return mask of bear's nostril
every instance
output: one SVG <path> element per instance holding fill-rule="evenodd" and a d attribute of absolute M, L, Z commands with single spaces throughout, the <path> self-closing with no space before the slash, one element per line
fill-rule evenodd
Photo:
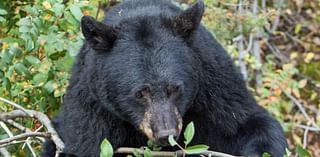
<path fill-rule="evenodd" d="M 169 136 L 165 137 L 162 137 L 158 139 L 157 143 L 162 146 L 166 146 L 169 145 L 168 138 Z"/>
<path fill-rule="evenodd" d="M 175 139 L 178 135 L 177 136 L 177 131 L 175 129 L 171 129 L 169 130 L 165 130 L 159 131 L 156 135 L 157 140 L 158 144 L 162 145 L 163 146 L 170 144 L 168 142 L 168 140 L 169 136 L 172 135 Z"/>

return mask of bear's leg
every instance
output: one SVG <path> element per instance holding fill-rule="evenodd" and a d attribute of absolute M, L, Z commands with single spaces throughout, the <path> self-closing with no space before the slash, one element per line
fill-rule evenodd
<path fill-rule="evenodd" d="M 46 140 L 43 146 L 43 152 L 41 153 L 41 157 L 55 157 L 56 153 L 56 147 L 53 141 L 49 139 L 46 139 Z M 67 154 L 62 153 L 62 154 L 59 155 L 59 157 L 76 157 L 78 156 Z"/>
<path fill-rule="evenodd" d="M 260 113 L 259 115 L 250 116 L 249 120 L 243 125 L 239 131 L 238 138 L 239 145 L 240 151 L 239 149 L 241 155 L 260 156 L 265 152 L 269 153 L 273 157 L 282 157 L 285 153 L 285 149 L 287 148 L 287 144 L 282 128 L 278 122 L 267 114 Z"/>
<path fill-rule="evenodd" d="M 55 145 L 52 140 L 48 139 L 46 139 L 45 143 L 43 145 L 43 151 L 41 155 L 41 157 L 54 157 L 55 155 L 56 149 Z"/>

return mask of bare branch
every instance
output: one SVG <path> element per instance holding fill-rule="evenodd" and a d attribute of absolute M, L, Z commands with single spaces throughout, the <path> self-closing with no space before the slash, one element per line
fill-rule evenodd
<path fill-rule="evenodd" d="M 33 132 L 31 130 L 16 122 L 13 120 L 9 119 L 5 121 L 7 123 L 20 130 L 24 132 Z"/>
<path fill-rule="evenodd" d="M 25 112 L 26 109 L 22 107 L 22 106 L 15 103 L 6 99 L 0 97 L 0 101 L 1 101 L 10 105 L 28 114 L 29 113 Z M 32 118 L 32 115 L 28 115 L 31 116 Z"/>
<path fill-rule="evenodd" d="M 4 102 L 19 109 L 20 110 L 16 110 L 6 113 L 0 113 L 0 119 L 4 121 L 8 121 L 7 120 L 16 118 L 21 117 L 28 117 L 35 118 L 41 122 L 47 129 L 51 136 L 52 141 L 54 142 L 57 148 L 58 155 L 64 148 L 64 144 L 63 142 L 60 138 L 56 131 L 53 127 L 49 118 L 44 114 L 43 113 L 31 110 L 28 110 L 22 107 L 22 106 L 8 100 L 0 97 L 0 101 Z"/>
<path fill-rule="evenodd" d="M 276 31 L 278 27 L 280 20 L 280 18 L 282 10 L 282 6 L 284 2 L 284 0 L 280 0 L 278 4 L 277 3 L 278 7 L 277 10 L 276 17 L 273 22 L 271 30 L 268 31 L 271 33 L 272 33 Z"/>
<path fill-rule="evenodd" d="M 309 130 L 309 128 L 306 128 L 304 132 L 303 141 L 303 148 L 305 149 L 307 145 L 308 141 L 307 137 Z"/>
<path fill-rule="evenodd" d="M 308 121 L 309 122 L 315 127 L 318 128 L 317 124 L 314 122 L 315 121 L 311 119 L 306 112 L 303 106 L 295 97 L 290 94 L 286 92 L 284 92 L 287 97 L 296 105 L 304 116 Z"/>
<path fill-rule="evenodd" d="M 9 120 L 2 120 L 5 122 L 22 131 L 23 132 L 28 132 L 26 133 L 30 132 L 28 133 L 33 132 L 28 128 L 27 128 L 11 119 L 7 119 Z M 37 137 L 37 140 L 38 138 L 41 142 L 45 142 L 45 139 L 41 137 Z"/>
<path fill-rule="evenodd" d="M 260 30 L 257 30 L 256 28 L 253 40 L 252 52 L 255 57 L 256 73 L 255 79 L 257 88 L 261 87 L 262 83 L 261 74 L 262 76 L 260 66 L 262 65 L 261 60 L 260 52 L 261 54 L 260 45 L 260 40 L 261 34 Z M 252 4 L 252 11 L 254 15 L 254 18 L 257 18 L 258 10 L 259 9 L 258 4 L 258 0 L 254 0 Z"/>
<path fill-rule="evenodd" d="M 51 136 L 52 141 L 54 142 L 57 148 L 57 150 L 62 151 L 64 147 L 64 144 L 57 133 L 53 127 L 49 118 L 43 113 L 37 111 L 29 110 L 22 111 L 18 110 L 13 110 L 13 111 L 5 113 L 0 113 L 0 120 L 6 121 L 6 120 L 10 119 L 14 119 L 19 117 L 23 117 L 26 118 L 31 117 L 28 115 L 32 115 L 33 118 L 35 118 L 42 124 L 46 127 Z"/>
<path fill-rule="evenodd" d="M 0 145 L 1 145 L 12 142 L 13 141 L 19 140 L 29 137 L 34 137 L 38 136 L 43 137 L 50 137 L 50 134 L 41 132 L 36 132 L 32 133 L 25 133 L 21 134 L 11 137 L 1 140 L 0 141 Z"/>
<path fill-rule="evenodd" d="M 308 129 L 310 131 L 319 132 L 320 130 L 320 128 L 307 126 L 299 124 L 298 124 L 294 126 L 300 128 L 304 129 Z"/>
<path fill-rule="evenodd" d="M 13 137 L 13 134 L 12 133 L 6 125 L 6 124 L 1 121 L 0 120 L 0 125 L 9 136 L 9 137 Z"/>
<path fill-rule="evenodd" d="M 18 141 L 12 141 L 12 142 L 0 145 L 0 148 L 3 148 L 10 145 L 18 144 L 25 143 L 25 140 L 22 140 Z"/>
<path fill-rule="evenodd" d="M 5 157 L 11 157 L 11 155 L 6 148 L 0 148 L 0 154 L 4 155 L 2 156 Z"/>
<path fill-rule="evenodd" d="M 239 24 L 239 28 L 238 26 L 239 31 L 241 34 L 239 38 L 238 44 L 239 56 L 239 64 L 241 72 L 243 76 L 244 80 L 247 80 L 247 76 L 248 77 L 245 59 L 246 54 L 247 54 L 244 48 L 244 41 L 243 28 L 240 18 L 239 18 L 238 22 Z M 241 0 L 239 0 L 239 13 L 242 17 L 243 11 L 243 5 L 242 7 L 243 1 Z"/>
<path fill-rule="evenodd" d="M 29 140 L 27 138 L 26 142 L 25 142 L 31 153 L 33 157 L 36 157 L 36 154 L 33 149 L 31 145 Z M 29 136 L 28 138 L 30 138 Z"/>

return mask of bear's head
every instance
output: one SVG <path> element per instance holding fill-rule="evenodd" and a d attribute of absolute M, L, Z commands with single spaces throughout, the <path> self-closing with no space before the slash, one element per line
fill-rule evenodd
<path fill-rule="evenodd" d="M 187 111 L 191 106 L 198 92 L 199 86 L 199 82 L 200 60 L 195 49 L 190 46 L 195 33 L 199 26 L 204 9 L 204 3 L 200 1 L 185 11 L 171 15 L 164 12 L 157 15 L 134 16 L 122 14 L 127 17 L 122 19 L 116 26 L 107 25 L 97 21 L 93 18 L 88 16 L 83 17 L 81 23 L 82 31 L 88 45 L 92 52 L 90 65 L 93 72 L 91 73 L 89 85 L 100 103 L 107 111 L 128 122 L 140 130 L 150 139 L 160 144 L 166 145 L 169 134 L 178 137 L 182 129 L 182 118 Z"/>

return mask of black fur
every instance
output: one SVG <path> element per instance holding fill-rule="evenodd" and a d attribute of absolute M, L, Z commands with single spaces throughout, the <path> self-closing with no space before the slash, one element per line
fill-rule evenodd
<path fill-rule="evenodd" d="M 86 156 L 95 157 L 99 156 L 101 141 L 106 137 L 114 147 L 138 147 L 146 145 L 147 138 L 137 128 L 143 117 L 146 107 L 136 100 L 132 94 L 141 86 L 147 84 L 153 89 L 155 100 L 163 100 L 167 97 L 163 94 L 162 87 L 177 83 L 181 85 L 181 92 L 179 97 L 173 101 L 182 117 L 184 126 L 191 121 L 195 123 L 196 134 L 192 144 L 208 144 L 211 150 L 237 155 L 260 155 L 264 152 L 269 152 L 272 156 L 279 157 L 284 154 L 287 144 L 280 124 L 258 105 L 247 89 L 245 82 L 228 54 L 204 27 L 199 24 L 203 11 L 203 3 L 199 2 L 185 12 L 168 1 L 162 0 L 128 0 L 108 11 L 102 24 L 89 17 L 84 17 L 82 21 L 82 27 L 86 42 L 80 51 L 74 64 L 69 87 L 65 96 L 61 111 L 52 122 L 66 145 L 64 153 L 81 157 Z M 52 157 L 54 153 L 54 144 L 49 140 L 44 148 L 43 157 Z"/>

